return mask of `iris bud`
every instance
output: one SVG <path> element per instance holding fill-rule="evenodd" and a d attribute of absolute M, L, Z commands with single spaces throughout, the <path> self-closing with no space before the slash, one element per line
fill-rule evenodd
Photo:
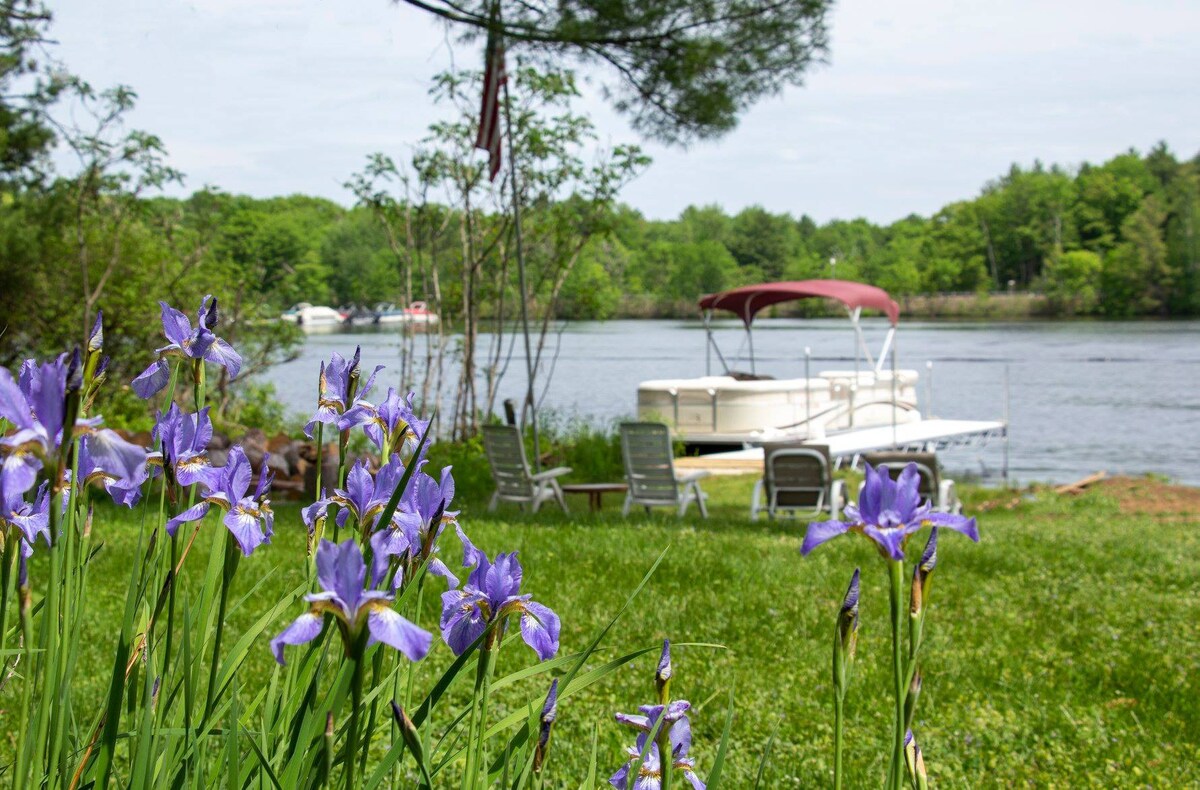
<path fill-rule="evenodd" d="M 845 694 L 848 684 L 848 675 L 849 665 L 855 657 L 859 619 L 860 571 L 856 567 L 838 614 L 833 651 L 833 683 L 839 698 Z"/>
<path fill-rule="evenodd" d="M 391 705 L 394 718 L 400 730 L 403 740 L 419 765 L 424 764 L 423 748 L 417 728 L 400 705 L 392 700 Z"/>
<path fill-rule="evenodd" d="M 535 748 L 533 767 L 534 773 L 539 773 L 549 752 L 551 732 L 553 724 L 557 716 L 557 678 L 552 681 L 543 709 L 540 720 L 540 729 L 538 741 Z"/>
<path fill-rule="evenodd" d="M 938 528 L 934 527 L 931 532 L 925 548 L 920 560 L 914 569 L 910 610 L 913 615 L 918 615 L 928 600 L 932 573 L 936 566 L 937 560 L 937 550 Z"/>
<path fill-rule="evenodd" d="M 102 311 L 97 311 L 96 320 L 90 334 L 87 347 L 89 352 L 93 352 L 100 351 L 103 346 L 103 328 Z"/>
<path fill-rule="evenodd" d="M 906 726 L 910 726 L 912 721 L 922 688 L 923 678 L 919 668 L 914 673 L 913 677 L 906 695 L 905 704 L 905 718 Z"/>
<path fill-rule="evenodd" d="M 656 689 L 662 704 L 666 704 L 668 693 L 669 684 L 673 673 L 670 651 L 670 644 L 669 640 L 664 640 L 662 651 L 660 657 L 656 670 L 655 677 Z"/>
<path fill-rule="evenodd" d="M 922 753 L 920 747 L 916 742 L 910 729 L 905 735 L 904 744 L 904 751 L 905 761 L 911 783 L 914 790 L 927 790 L 928 784 L 927 775 Z"/>
<path fill-rule="evenodd" d="M 860 570 L 856 568 L 845 596 L 838 616 L 838 636 L 843 649 L 849 658 L 853 658 L 856 650 L 857 633 L 859 621 Z"/>
<path fill-rule="evenodd" d="M 215 331 L 220 318 L 218 310 L 218 301 L 216 297 L 212 297 L 211 303 L 209 304 L 204 323 L 207 329 L 211 331 Z"/>

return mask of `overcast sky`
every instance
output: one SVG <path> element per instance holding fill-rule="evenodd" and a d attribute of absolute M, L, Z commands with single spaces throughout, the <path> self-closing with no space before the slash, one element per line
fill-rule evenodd
<path fill-rule="evenodd" d="M 655 164 L 623 193 L 623 199 L 654 219 L 674 217 L 688 204 L 718 203 L 732 212 L 753 204 L 819 219 L 858 217 L 884 223 L 914 212 L 928 215 L 949 201 L 970 197 L 1012 163 L 1100 161 L 1132 146 L 1144 150 L 1160 139 L 1188 158 L 1200 151 L 1200 2 L 1077 0 L 913 0 L 844 0 L 832 12 L 830 63 L 813 71 L 806 85 L 760 103 L 723 139 L 682 150 L 647 144 Z M 384 0 L 51 0 L 58 57 L 97 87 L 126 83 L 140 94 L 131 124 L 161 136 L 192 191 L 207 184 L 257 197 L 306 192 L 350 204 L 343 184 L 372 151 L 403 157 L 438 113 L 426 95 L 430 76 L 452 62 L 477 66 L 479 50 L 450 44 L 442 27 L 420 11 Z M 592 93 L 581 102 L 608 143 L 636 139 L 628 127 Z"/>

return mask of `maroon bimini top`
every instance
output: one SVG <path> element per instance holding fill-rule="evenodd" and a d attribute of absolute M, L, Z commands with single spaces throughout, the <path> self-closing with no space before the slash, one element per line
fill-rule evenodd
<path fill-rule="evenodd" d="M 827 298 L 837 300 L 852 309 L 862 307 L 878 310 L 886 314 L 893 327 L 898 323 L 899 306 L 883 289 L 862 283 L 840 280 L 827 279 L 822 280 L 788 281 L 749 285 L 702 297 L 698 304 L 701 309 L 717 309 L 728 310 L 737 314 L 748 328 L 759 311 L 774 304 L 808 298 Z"/>

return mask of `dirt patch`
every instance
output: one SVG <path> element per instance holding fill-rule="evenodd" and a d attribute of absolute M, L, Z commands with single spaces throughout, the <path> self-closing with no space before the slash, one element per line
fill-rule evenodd
<path fill-rule="evenodd" d="M 1150 478 L 1117 476 L 1103 480 L 1090 489 L 1100 491 L 1106 496 L 1116 499 L 1122 512 L 1134 515 L 1145 515 L 1168 519 L 1200 520 L 1200 488 L 1170 484 Z"/>

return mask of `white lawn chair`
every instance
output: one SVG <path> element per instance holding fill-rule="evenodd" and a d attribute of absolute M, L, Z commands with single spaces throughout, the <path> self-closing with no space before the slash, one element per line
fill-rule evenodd
<path fill-rule="evenodd" d="M 894 480 L 908 463 L 915 463 L 920 477 L 919 495 L 922 501 L 932 501 L 936 511 L 956 514 L 961 513 L 962 504 L 957 495 L 954 481 L 940 476 L 940 469 L 936 454 L 931 452 L 878 452 L 865 454 L 863 458 L 864 462 L 874 467 L 884 466 Z"/>
<path fill-rule="evenodd" d="M 676 507 L 679 516 L 683 516 L 691 502 L 695 501 L 703 518 L 707 518 L 706 497 L 698 482 L 710 473 L 705 469 L 679 475 L 674 470 L 672 444 L 667 426 L 661 423 L 627 422 L 620 425 L 623 462 L 629 487 L 622 512 L 626 517 L 633 505 L 641 505 L 649 512 L 650 508 L 658 506 Z"/>
<path fill-rule="evenodd" d="M 763 445 L 764 457 L 764 476 L 755 484 L 750 513 L 751 520 L 757 520 L 759 512 L 764 509 L 772 520 L 778 512 L 787 511 L 808 518 L 816 518 L 827 511 L 835 521 L 844 502 L 844 482 L 833 478 L 831 461 L 828 446 L 773 443 Z"/>
<path fill-rule="evenodd" d="M 569 512 L 557 478 L 570 473 L 572 468 L 558 467 L 532 474 L 526 459 L 523 439 L 516 426 L 505 425 L 489 425 L 482 428 L 485 449 L 496 488 L 488 507 L 489 512 L 494 511 L 501 500 L 518 503 L 522 508 L 528 504 L 535 513 L 542 503 L 549 500 L 555 500 L 565 513 Z"/>

